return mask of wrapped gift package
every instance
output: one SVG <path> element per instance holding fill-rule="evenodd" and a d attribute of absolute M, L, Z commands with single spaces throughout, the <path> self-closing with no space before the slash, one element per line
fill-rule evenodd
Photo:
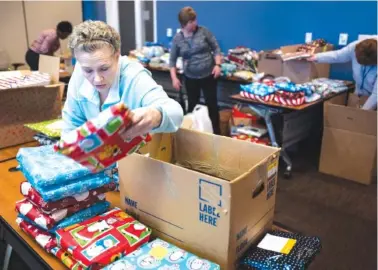
<path fill-rule="evenodd" d="M 69 158 L 54 151 L 53 146 L 49 145 L 48 146 L 30 147 L 20 149 L 17 154 L 17 160 L 19 163 L 23 172 L 27 172 L 29 182 L 36 187 L 46 187 L 65 184 L 76 179 L 82 179 L 87 176 L 91 177 L 91 173 L 88 169 Z"/>
<path fill-rule="evenodd" d="M 20 186 L 21 194 L 27 198 L 42 210 L 46 212 L 50 212 L 66 208 L 72 206 L 76 207 L 80 207 L 83 205 L 93 204 L 100 201 L 103 201 L 103 194 L 109 191 L 114 191 L 116 188 L 116 183 L 112 182 L 104 185 L 98 188 L 82 193 L 71 196 L 66 197 L 60 200 L 52 202 L 48 202 L 44 201 L 40 194 L 33 188 L 29 182 L 22 182 Z"/>
<path fill-rule="evenodd" d="M 55 247 L 51 249 L 50 252 L 52 254 L 65 265 L 68 269 L 73 270 L 82 270 L 86 269 L 78 262 L 66 251 L 58 247 Z"/>
<path fill-rule="evenodd" d="M 115 208 L 103 214 L 65 228 L 56 231 L 57 241 L 59 246 L 68 252 L 85 267 L 91 267 L 91 269 L 98 269 L 105 266 L 118 259 L 134 251 L 149 241 L 151 230 L 118 208 Z"/>
<path fill-rule="evenodd" d="M 93 204 L 100 201 L 103 201 L 103 194 L 109 191 L 112 191 L 116 189 L 116 183 L 113 182 L 102 186 L 98 188 L 89 191 L 75 195 L 66 197 L 60 200 L 52 202 L 48 202 L 44 201 L 40 194 L 33 188 L 29 182 L 22 182 L 20 186 L 21 194 L 27 198 L 37 206 L 43 211 L 49 213 L 57 210 L 64 209 L 71 206 L 77 207 L 81 207 L 83 205 Z"/>
<path fill-rule="evenodd" d="M 62 209 L 49 213 L 45 213 L 27 199 L 23 199 L 23 200 L 16 202 L 16 211 L 23 215 L 29 219 L 34 221 L 38 226 L 46 230 L 50 230 L 58 223 L 66 218 L 71 216 L 80 214 L 80 211 L 91 207 L 91 204 L 79 204 L 66 208 Z M 105 200 L 105 195 L 101 193 L 102 197 L 102 200 Z"/>
<path fill-rule="evenodd" d="M 46 135 L 53 138 L 58 138 L 61 136 L 61 132 L 63 121 L 60 119 L 53 119 L 55 120 L 41 121 L 43 122 L 25 124 L 25 126 L 31 129 Z"/>
<path fill-rule="evenodd" d="M 130 127 L 132 112 L 122 103 L 118 103 L 100 113 L 98 117 L 92 120 L 88 121 L 83 125 L 65 136 L 60 142 L 55 145 L 55 151 L 68 156 L 88 168 L 93 172 L 98 172 L 110 166 L 120 159 L 135 152 L 147 142 L 150 140 L 150 135 L 135 137 L 129 141 L 125 140 L 121 137 L 120 133 Z"/>
<path fill-rule="evenodd" d="M 106 201 L 104 202 L 100 202 L 93 205 L 86 209 L 80 211 L 71 216 L 64 219 L 60 222 L 56 224 L 53 228 L 49 229 L 48 232 L 53 233 L 57 230 L 78 223 L 82 222 L 88 219 L 96 216 L 101 214 L 105 212 L 109 209 L 110 203 Z M 21 213 L 19 213 L 19 217 L 37 227 L 40 229 L 44 229 L 43 227 L 38 224 L 40 224 L 45 222 L 46 221 L 42 217 L 38 217 L 34 219 L 31 219 Z"/>
<path fill-rule="evenodd" d="M 65 185 L 57 185 L 46 188 L 41 188 L 35 187 L 35 188 L 41 196 L 43 200 L 47 202 L 60 200 L 70 196 L 72 196 L 93 190 L 101 187 L 114 181 L 113 179 L 101 173 L 100 174 L 92 175 L 87 177 L 83 179 L 74 180 L 74 182 L 63 184 Z M 22 170 L 27 179 L 29 179 L 28 174 Z"/>
<path fill-rule="evenodd" d="M 42 248 L 49 252 L 51 249 L 57 246 L 56 242 L 55 237 L 51 234 L 42 230 L 21 218 L 21 217 L 16 218 L 16 222 L 21 229 L 23 231 L 28 235 L 34 239 Z"/>
<path fill-rule="evenodd" d="M 299 270 L 306 269 L 309 264 L 314 258 L 321 248 L 321 243 L 319 237 L 311 237 L 289 232 L 278 231 L 274 231 L 267 234 L 258 245 L 249 250 L 245 256 L 241 261 L 241 266 L 245 269 L 286 269 Z"/>
<path fill-rule="evenodd" d="M 122 269 L 129 269 L 131 270 L 142 269 L 177 270 L 193 269 L 204 270 L 220 270 L 220 266 L 207 260 L 205 260 L 168 243 L 160 239 L 156 239 L 150 243 L 144 245 L 139 249 L 106 267 L 103 270 Z"/>

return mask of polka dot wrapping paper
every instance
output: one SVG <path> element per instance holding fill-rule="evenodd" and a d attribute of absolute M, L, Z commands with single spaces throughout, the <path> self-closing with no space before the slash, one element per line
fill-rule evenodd
<path fill-rule="evenodd" d="M 122 103 L 118 103 L 100 113 L 98 117 L 92 120 L 88 121 L 83 125 L 77 129 L 72 131 L 55 145 L 54 150 L 73 159 L 89 169 L 93 172 L 99 172 L 112 165 L 117 161 L 124 157 L 133 153 L 152 139 L 148 133 L 146 136 L 138 136 L 129 140 L 125 140 L 121 137 L 120 133 L 131 126 L 131 122 L 132 112 Z"/>
<path fill-rule="evenodd" d="M 266 270 L 301 270 L 306 268 L 320 251 L 321 249 L 321 242 L 318 237 L 304 236 L 296 233 L 276 231 L 268 233 L 272 235 L 296 240 L 296 243 L 287 255 L 282 253 L 259 248 L 256 246 L 252 247 L 241 260 L 240 269 L 247 270 L 253 269 Z"/>

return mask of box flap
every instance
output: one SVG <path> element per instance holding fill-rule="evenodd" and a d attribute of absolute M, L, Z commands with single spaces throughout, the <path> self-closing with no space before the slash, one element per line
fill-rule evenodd
<path fill-rule="evenodd" d="M 363 134 L 377 136 L 377 112 L 364 110 L 357 108 L 334 104 L 326 102 L 324 106 L 324 127 L 331 127 L 336 129 L 347 130 L 349 131 Z"/>
<path fill-rule="evenodd" d="M 370 184 L 376 169 L 376 158 L 377 144 L 376 137 L 344 130 L 325 127 L 323 137 L 320 161 L 319 171 L 325 173 L 366 184 Z"/>
<path fill-rule="evenodd" d="M 60 58 L 58 57 L 43 55 L 41 53 L 39 60 L 39 71 L 41 72 L 48 73 L 51 77 L 51 82 L 54 84 L 58 83 L 59 81 Z"/>

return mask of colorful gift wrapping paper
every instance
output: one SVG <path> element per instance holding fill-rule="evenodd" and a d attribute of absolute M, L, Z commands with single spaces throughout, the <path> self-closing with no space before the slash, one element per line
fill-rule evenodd
<path fill-rule="evenodd" d="M 21 229 L 23 231 L 28 235 L 32 237 L 42 248 L 49 252 L 51 249 L 57 246 L 55 238 L 53 235 L 43 230 L 42 230 L 28 222 L 22 218 L 21 217 L 17 217 L 16 222 Z"/>
<path fill-rule="evenodd" d="M 36 191 L 40 194 L 44 201 L 49 202 L 53 201 L 57 201 L 67 197 L 72 196 L 96 189 L 113 182 L 114 180 L 104 174 L 100 173 L 101 174 L 92 175 L 81 179 L 73 180 L 76 182 L 67 183 L 63 185 L 57 185 L 46 188 L 35 187 Z M 28 173 L 21 168 L 21 170 L 24 174 L 27 179 L 29 180 Z"/>
<path fill-rule="evenodd" d="M 199 270 L 216 270 L 220 269 L 219 265 L 213 263 L 209 261 L 200 258 L 192 254 L 170 244 L 160 239 L 156 239 L 150 243 L 143 245 L 141 248 L 106 267 L 102 270 L 131 270 L 148 269 L 171 270 L 182 270 L 186 269 Z"/>
<path fill-rule="evenodd" d="M 92 174 L 89 170 L 73 160 L 61 154 L 54 152 L 52 144 L 46 146 L 21 148 L 17 154 L 17 160 L 19 163 L 23 172 L 27 172 L 28 180 L 34 187 L 40 187 L 40 188 L 65 184 L 77 179 L 82 179 Z"/>
<path fill-rule="evenodd" d="M 21 214 L 29 219 L 33 221 L 40 227 L 46 230 L 50 230 L 58 223 L 66 218 L 75 214 L 79 214 L 80 211 L 85 209 L 91 207 L 91 204 L 78 204 L 62 209 L 54 211 L 55 212 L 46 213 L 33 204 L 27 199 L 23 199 L 23 200 L 16 202 L 16 210 Z M 105 195 L 101 193 L 101 200 L 105 200 Z"/>
<path fill-rule="evenodd" d="M 71 226 L 56 231 L 57 241 L 59 246 L 70 253 L 78 261 L 85 267 L 91 267 L 91 269 L 98 269 L 105 266 L 114 261 L 136 250 L 143 244 L 147 243 L 151 234 L 151 230 L 146 227 L 118 208 L 115 208 L 101 215 Z"/>
<path fill-rule="evenodd" d="M 44 134 L 50 137 L 56 138 L 61 136 L 62 120 L 60 119 L 53 119 L 55 120 L 41 121 L 43 122 L 25 124 L 25 126 L 40 133 Z"/>
<path fill-rule="evenodd" d="M 51 249 L 50 252 L 52 254 L 62 262 L 68 269 L 73 270 L 82 270 L 86 269 L 76 260 L 73 258 L 71 254 L 70 254 L 66 251 L 65 250 L 58 247 L 55 247 Z"/>
<path fill-rule="evenodd" d="M 0 90 L 4 89 L 8 89 L 26 87 L 40 86 L 49 85 L 51 80 L 51 79 L 50 75 L 46 73 L 42 73 L 38 71 L 34 71 L 29 73 L 30 74 L 23 74 L 22 72 L 18 71 L 9 71 L 7 72 L 1 72 L 0 75 Z"/>
<path fill-rule="evenodd" d="M 147 142 L 151 139 L 149 135 L 136 137 L 126 142 L 119 133 L 131 126 L 131 112 L 122 102 L 102 111 L 96 119 L 88 121 L 83 125 L 77 129 L 71 132 L 55 145 L 55 151 L 64 154 L 88 168 L 93 172 L 101 171 L 110 166 L 120 159 L 135 152 Z"/>
<path fill-rule="evenodd" d="M 66 218 L 59 222 L 52 228 L 48 230 L 48 232 L 53 233 L 57 230 L 63 228 L 79 223 L 96 216 L 101 214 L 105 212 L 109 209 L 110 205 L 110 203 L 106 201 L 102 202 L 99 202 L 93 205 L 86 209 L 84 209 L 78 212 L 71 216 Z M 19 213 L 19 217 L 20 217 L 26 221 L 37 227 L 41 229 L 43 229 L 38 223 L 44 222 L 42 218 L 38 217 L 37 216 L 37 220 L 28 218 L 21 213 Z"/>
<path fill-rule="evenodd" d="M 116 183 L 112 182 L 104 185 L 98 188 L 75 195 L 66 197 L 60 200 L 52 202 L 48 202 L 44 201 L 40 194 L 33 188 L 29 182 L 22 182 L 20 186 L 21 194 L 27 198 L 42 210 L 46 212 L 50 212 L 66 208 L 72 206 L 80 207 L 80 205 L 86 205 L 95 203 L 103 200 L 103 193 L 110 191 L 114 191 L 116 188 Z"/>

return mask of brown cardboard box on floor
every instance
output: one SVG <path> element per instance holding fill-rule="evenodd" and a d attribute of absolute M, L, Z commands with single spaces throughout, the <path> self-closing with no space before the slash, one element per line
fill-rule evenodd
<path fill-rule="evenodd" d="M 57 83 L 57 75 L 59 79 L 59 58 L 41 55 L 40 62 L 40 71 L 49 73 L 51 77 L 51 84 L 46 86 L 38 86 L 10 89 L 5 89 L 0 91 L 0 148 L 2 148 L 27 142 L 33 141 L 33 135 L 36 133 L 23 125 L 27 123 L 33 123 L 57 118 L 61 115 L 62 103 L 62 98 L 65 84 Z M 24 73 L 29 71 L 19 71 Z"/>
<path fill-rule="evenodd" d="M 298 60 L 289 60 L 285 61 L 280 54 L 277 54 L 272 51 L 268 51 L 261 54 L 258 64 L 258 68 L 259 72 L 263 72 L 266 74 L 274 75 L 276 77 L 284 76 L 290 78 L 293 82 L 298 83 L 303 83 L 308 82 L 315 78 L 323 77 L 328 78 L 330 70 L 330 64 L 321 64 L 310 62 L 304 59 Z M 283 54 L 296 52 L 300 45 L 292 45 L 288 46 L 284 46 L 280 48 Z M 333 44 L 327 44 L 326 46 L 317 48 L 315 49 L 315 53 L 333 50 Z"/>
<path fill-rule="evenodd" d="M 376 180 L 377 150 L 377 112 L 363 110 L 359 108 L 366 99 L 361 99 L 353 94 L 346 94 L 335 98 L 325 103 L 324 108 L 324 128 L 319 170 L 321 172 L 361 183 L 367 185 Z"/>
<path fill-rule="evenodd" d="M 176 134 L 158 134 L 153 136 L 153 141 L 140 151 L 151 156 L 135 154 L 129 156 L 119 162 L 121 201 L 124 209 L 152 229 L 155 235 L 193 253 L 220 264 L 221 269 L 233 270 L 237 260 L 246 250 L 253 243 L 265 232 L 271 228 L 274 214 L 279 149 L 250 143 L 221 136 L 217 136 L 185 129 L 180 129 Z"/>

